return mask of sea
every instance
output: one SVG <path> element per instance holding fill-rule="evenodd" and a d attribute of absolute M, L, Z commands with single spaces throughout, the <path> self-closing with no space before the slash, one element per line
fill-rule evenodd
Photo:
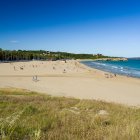
<path fill-rule="evenodd" d="M 98 69 L 106 72 L 110 72 L 116 74 L 123 75 L 131 77 L 140 78 L 140 59 L 128 59 L 128 61 L 84 61 L 80 62 L 92 68 Z"/>

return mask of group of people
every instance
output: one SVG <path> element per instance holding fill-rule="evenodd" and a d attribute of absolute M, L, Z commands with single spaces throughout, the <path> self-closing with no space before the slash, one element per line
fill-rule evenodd
<path fill-rule="evenodd" d="M 37 75 L 33 76 L 33 79 L 32 80 L 36 82 L 39 81 Z"/>
<path fill-rule="evenodd" d="M 112 78 L 118 76 L 115 74 L 111 74 L 105 73 L 105 77 L 108 78 Z"/>

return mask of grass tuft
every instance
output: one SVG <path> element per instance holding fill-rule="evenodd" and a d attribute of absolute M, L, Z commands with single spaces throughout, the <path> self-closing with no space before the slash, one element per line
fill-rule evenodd
<path fill-rule="evenodd" d="M 116 104 L 110 103 L 106 103 L 101 101 L 87 100 L 83 100 L 71 98 L 59 97 L 54 97 L 47 95 L 39 94 L 25 90 L 15 89 L 1 89 L 0 92 L 0 139 L 3 140 L 48 140 L 84 140 L 106 140 L 131 139 L 135 140 L 140 139 L 140 108 L 132 108 Z"/>

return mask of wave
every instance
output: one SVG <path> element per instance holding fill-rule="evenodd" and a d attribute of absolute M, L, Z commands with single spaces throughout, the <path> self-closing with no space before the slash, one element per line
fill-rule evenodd
<path fill-rule="evenodd" d="M 94 64 L 105 66 L 108 64 L 106 64 L 96 62 L 91 62 Z"/>
<path fill-rule="evenodd" d="M 113 64 L 112 64 L 104 62 L 93 62 L 89 61 L 91 62 L 82 62 L 88 66 L 92 67 L 93 68 L 94 68 L 108 72 L 114 73 L 116 74 L 125 75 L 129 76 L 136 77 L 140 78 L 140 69 L 126 66 L 125 65 L 123 66 L 116 64 L 117 65 Z"/>
<path fill-rule="evenodd" d="M 117 69 L 120 67 L 114 66 L 111 67 Z"/>

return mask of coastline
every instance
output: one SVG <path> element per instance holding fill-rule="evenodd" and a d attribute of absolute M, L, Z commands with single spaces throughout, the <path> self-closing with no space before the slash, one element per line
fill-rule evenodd
<path fill-rule="evenodd" d="M 111 58 L 104 58 L 90 59 L 76 59 L 79 61 L 128 61 L 128 58 L 119 57 L 115 58 L 111 57 L 113 58 L 109 57 Z"/>
<path fill-rule="evenodd" d="M 118 65 L 112 63 L 109 63 L 112 62 L 111 60 L 110 62 L 108 63 L 104 63 L 102 60 L 103 64 L 102 62 L 101 65 L 97 65 L 101 62 L 99 61 L 96 65 L 96 63 L 92 65 L 93 64 L 89 62 L 93 60 L 88 60 L 90 61 L 86 60 L 84 61 L 83 59 L 82 61 L 78 61 L 81 63 L 91 68 L 101 71 L 108 73 L 113 74 L 120 76 L 128 77 L 129 78 L 140 79 L 140 75 L 136 73 L 139 73 L 138 69 L 137 71 L 135 70 L 136 68 L 135 69 L 130 67 L 131 68 L 127 68 L 127 65 L 122 66 L 124 65 L 120 64 L 122 65 L 118 66 L 119 64 L 117 61 Z M 93 62 L 95 62 L 94 60 Z M 115 66 L 115 70 L 114 68 Z M 88 62 L 90 63 L 87 63 Z"/>
<path fill-rule="evenodd" d="M 0 88 L 18 88 L 45 93 L 55 96 L 59 96 L 72 97 L 82 99 L 89 99 L 102 100 L 107 102 L 111 102 L 123 104 L 130 106 L 140 106 L 140 93 L 139 95 L 140 87 L 140 80 L 136 78 L 128 77 L 119 75 L 107 78 L 106 77 L 106 72 L 89 67 L 75 60 L 69 60 L 65 63 L 64 61 L 47 61 L 41 62 L 43 61 L 20 62 L 0 64 L 0 75 L 1 73 L 0 82 Z M 37 75 L 38 81 L 33 81 L 32 76 Z M 16 70 L 13 69 L 15 65 Z M 23 65 L 23 69 L 19 69 L 22 67 Z"/>

